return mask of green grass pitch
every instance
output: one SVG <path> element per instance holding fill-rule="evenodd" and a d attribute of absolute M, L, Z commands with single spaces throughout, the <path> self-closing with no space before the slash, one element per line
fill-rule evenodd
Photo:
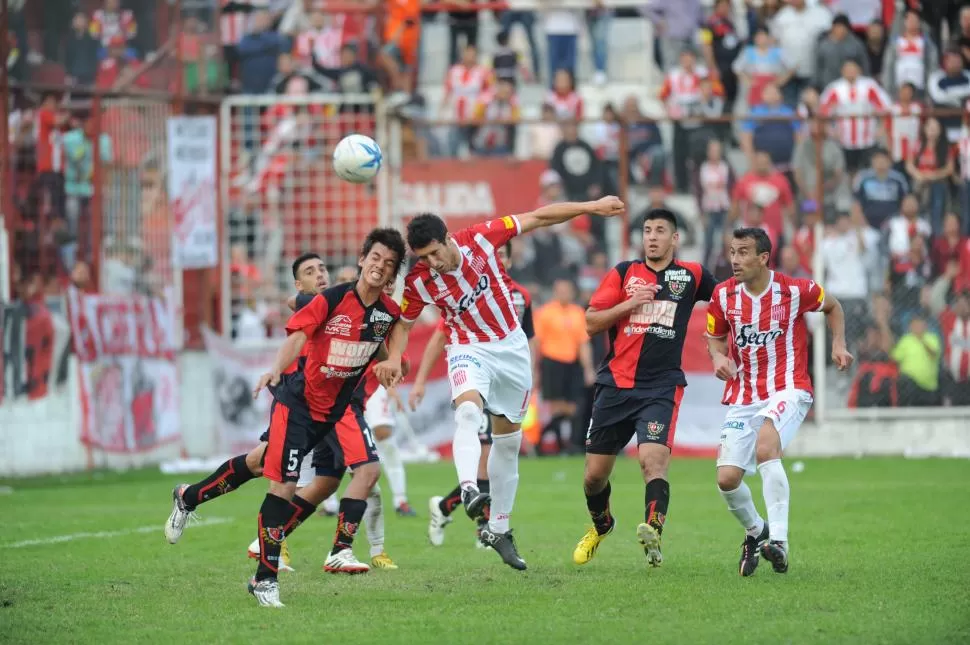
<path fill-rule="evenodd" d="M 753 578 L 741 579 L 735 570 L 742 533 L 715 490 L 713 465 L 707 461 L 675 460 L 671 470 L 672 502 L 664 538 L 664 567 L 650 570 L 633 534 L 643 512 L 643 487 L 635 461 L 621 461 L 613 480 L 613 507 L 619 525 L 591 563 L 579 569 L 570 562 L 573 546 L 589 524 L 581 489 L 582 461 L 556 458 L 523 461 L 513 526 L 530 571 L 518 573 L 503 565 L 494 553 L 473 548 L 473 525 L 462 516 L 448 527 L 445 546 L 433 549 L 426 540 L 427 498 L 451 489 L 455 475 L 451 463 L 409 467 L 410 499 L 421 515 L 417 519 L 387 515 L 387 550 L 402 569 L 353 577 L 325 575 L 320 568 L 336 522 L 314 516 L 292 538 L 295 573 L 281 575 L 283 610 L 258 608 L 244 587 L 255 566 L 244 557 L 265 485 L 261 480 L 199 509 L 205 524 L 188 528 L 177 546 L 166 544 L 161 529 L 170 509 L 170 489 L 180 480 L 150 471 L 7 482 L 15 491 L 1 496 L 0 643 L 370 643 L 530 643 L 717 643 L 862 643 L 937 644 L 970 643 L 970 462 L 951 460 L 808 460 L 803 472 L 791 474 L 791 569 L 787 575 L 776 575 L 765 562 Z M 760 480 L 749 479 L 761 510 Z M 367 546 L 361 531 L 356 551 L 363 560 Z"/>

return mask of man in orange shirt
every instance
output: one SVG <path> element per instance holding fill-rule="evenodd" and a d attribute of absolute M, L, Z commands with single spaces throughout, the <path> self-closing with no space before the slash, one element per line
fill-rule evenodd
<path fill-rule="evenodd" d="M 563 426 L 567 421 L 570 425 L 570 438 L 576 429 L 574 418 L 577 412 L 577 402 L 583 398 L 583 390 L 595 381 L 591 347 L 585 329 L 585 313 L 582 307 L 575 303 L 575 290 L 571 281 L 561 277 L 555 281 L 553 289 L 553 300 L 541 307 L 535 314 L 535 333 L 539 345 L 540 367 L 539 381 L 543 399 L 549 407 L 551 417 L 549 422 L 543 429 L 543 435 L 550 430 L 556 436 L 560 453 L 567 447 Z"/>
<path fill-rule="evenodd" d="M 410 92 L 409 72 L 414 71 L 417 65 L 422 0 L 386 0 L 387 10 L 384 29 L 384 46 L 379 55 L 381 65 L 390 78 L 392 88 L 396 91 Z"/>

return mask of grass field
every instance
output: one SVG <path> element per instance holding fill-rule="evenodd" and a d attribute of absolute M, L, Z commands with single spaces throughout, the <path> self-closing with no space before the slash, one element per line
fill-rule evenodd
<path fill-rule="evenodd" d="M 281 578 L 284 610 L 259 609 L 244 587 L 254 568 L 244 552 L 254 533 L 255 512 L 266 487 L 259 481 L 200 508 L 203 524 L 189 528 L 177 546 L 166 544 L 161 529 L 170 509 L 170 490 L 178 480 L 153 471 L 8 482 L 15 492 L 0 497 L 1 545 L 6 558 L 0 577 L 0 642 L 7 643 L 430 643 L 746 643 L 970 643 L 970 461 L 851 460 L 807 461 L 804 472 L 790 475 L 793 493 L 791 571 L 782 577 L 764 563 L 753 578 L 743 579 L 735 572 L 741 533 L 716 491 L 710 462 L 677 460 L 671 472 L 672 504 L 665 535 L 663 569 L 649 570 L 633 533 L 642 516 L 643 488 L 635 462 L 622 462 L 613 483 L 618 528 L 589 565 L 579 569 L 571 563 L 571 551 L 588 524 L 581 489 L 582 463 L 577 459 L 525 460 L 513 523 L 529 572 L 518 573 L 503 565 L 494 553 L 473 548 L 472 523 L 460 517 L 448 528 L 447 544 L 435 550 L 426 541 L 427 497 L 449 490 L 455 477 L 450 462 L 409 468 L 410 496 L 421 517 L 387 519 L 388 550 L 402 569 L 353 577 L 325 575 L 320 568 L 336 522 L 314 517 L 291 539 L 296 571 Z M 762 509 L 758 477 L 750 479 Z M 362 531 L 357 554 L 367 555 Z"/>

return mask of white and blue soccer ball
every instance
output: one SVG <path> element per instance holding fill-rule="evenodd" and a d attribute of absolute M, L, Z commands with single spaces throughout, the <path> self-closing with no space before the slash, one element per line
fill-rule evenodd
<path fill-rule="evenodd" d="M 372 180 L 380 171 L 383 161 L 383 154 L 377 142 L 367 136 L 360 134 L 350 134 L 342 139 L 336 146 L 333 156 L 333 166 L 336 173 L 341 179 L 352 183 L 361 184 Z"/>

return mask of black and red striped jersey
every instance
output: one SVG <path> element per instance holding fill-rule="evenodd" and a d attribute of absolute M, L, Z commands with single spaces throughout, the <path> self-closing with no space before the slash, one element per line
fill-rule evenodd
<path fill-rule="evenodd" d="M 609 309 L 630 298 L 635 291 L 650 284 L 658 284 L 662 287 L 652 302 L 647 302 L 631 314 L 618 320 L 608 331 L 609 349 L 598 370 L 596 383 L 621 388 L 649 388 L 672 385 L 687 385 L 681 365 L 683 349 L 691 313 L 696 302 L 709 300 L 716 285 L 714 277 L 700 264 L 675 260 L 662 271 L 654 271 L 641 260 L 622 262 L 609 271 L 590 300 L 589 306 L 600 311 Z"/>
<path fill-rule="evenodd" d="M 307 336 L 307 349 L 303 371 L 305 383 L 303 395 L 313 419 L 324 422 L 336 422 L 342 415 L 368 366 L 400 317 L 400 307 L 384 293 L 370 306 L 364 305 L 353 283 L 346 283 L 325 290 L 291 316 L 286 326 L 287 334 L 302 330 Z"/>

